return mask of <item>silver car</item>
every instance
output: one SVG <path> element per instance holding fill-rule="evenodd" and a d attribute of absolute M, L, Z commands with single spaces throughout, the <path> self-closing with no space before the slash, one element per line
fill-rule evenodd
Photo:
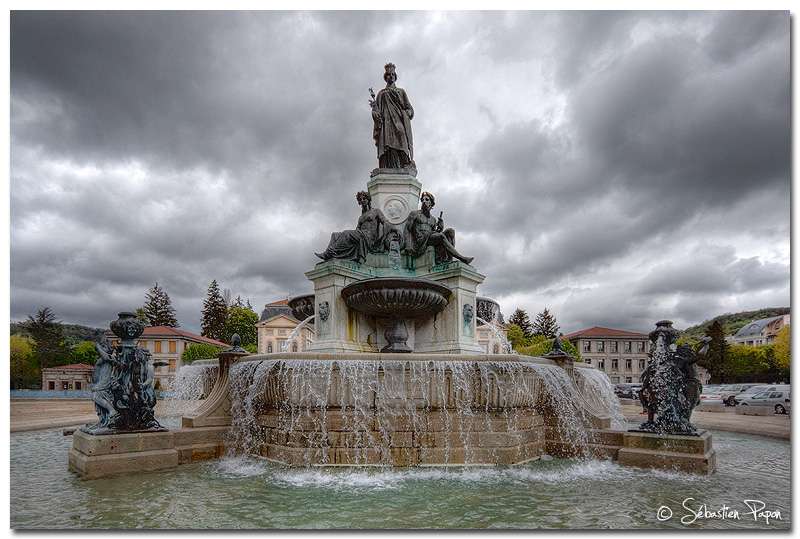
<path fill-rule="evenodd" d="M 777 389 L 777 386 L 773 385 L 757 385 L 750 388 L 745 391 L 734 396 L 735 404 L 739 404 L 742 400 L 749 399 L 758 394 L 765 391 Z"/>
<path fill-rule="evenodd" d="M 757 385 L 758 384 L 733 384 L 724 386 L 723 386 L 719 392 L 720 398 L 727 406 L 735 406 L 735 397 L 740 394 Z"/>
<path fill-rule="evenodd" d="M 767 406 L 773 408 L 775 413 L 784 414 L 789 412 L 790 408 L 790 390 L 769 390 L 756 394 L 751 398 L 743 400 L 740 404 L 742 406 Z"/>

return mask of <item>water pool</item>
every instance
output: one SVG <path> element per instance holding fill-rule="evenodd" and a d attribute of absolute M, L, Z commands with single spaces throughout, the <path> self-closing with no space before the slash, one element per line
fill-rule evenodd
<path fill-rule="evenodd" d="M 67 454 L 73 439 L 56 429 L 10 434 L 10 525 L 16 529 L 94 528 L 233 529 L 275 528 L 284 529 L 393 529 L 448 528 L 452 529 L 591 528 L 789 529 L 790 525 L 790 442 L 729 432 L 713 432 L 718 462 L 717 473 L 705 476 L 621 468 L 615 462 L 556 459 L 511 467 L 479 467 L 387 469 L 292 469 L 256 459 L 228 458 L 179 466 L 178 470 L 85 481 L 67 470 Z M 779 517 L 755 519 L 745 500 L 762 501 L 765 510 L 781 512 Z M 703 506 L 712 516 L 691 519 Z"/>

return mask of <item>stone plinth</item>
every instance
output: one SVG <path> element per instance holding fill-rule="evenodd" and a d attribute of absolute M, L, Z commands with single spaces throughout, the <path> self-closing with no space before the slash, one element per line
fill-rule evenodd
<path fill-rule="evenodd" d="M 106 435 L 93 435 L 77 430 L 73 436 L 73 446 L 68 455 L 69 469 L 76 472 L 86 479 L 93 479 L 128 473 L 135 473 L 173 469 L 184 463 L 221 457 L 224 450 L 223 437 L 230 427 L 205 427 L 207 428 L 184 429 L 163 432 L 147 432 Z"/>
<path fill-rule="evenodd" d="M 372 200 L 372 207 L 380 209 L 388 220 L 402 231 L 406 220 L 410 211 L 418 209 L 422 184 L 414 176 L 403 173 L 379 173 L 372 177 L 367 184 L 367 188 Z"/>
<path fill-rule="evenodd" d="M 623 444 L 618 453 L 618 461 L 621 466 L 630 466 L 680 471 L 703 474 L 710 474 L 716 469 L 716 452 L 712 446 L 711 433 L 705 432 L 699 436 L 675 435 L 633 432 L 624 432 L 623 437 Z"/>
<path fill-rule="evenodd" d="M 179 465 L 179 454 L 175 448 L 173 434 L 169 432 L 152 432 L 119 434 L 96 436 L 77 430 L 73 436 L 73 448 L 69 454 L 69 468 L 81 474 L 84 478 L 91 479 L 125 473 L 161 470 L 175 468 Z"/>

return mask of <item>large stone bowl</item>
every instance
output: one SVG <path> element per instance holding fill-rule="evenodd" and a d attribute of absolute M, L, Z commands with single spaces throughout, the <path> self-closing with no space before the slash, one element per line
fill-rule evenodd
<path fill-rule="evenodd" d="M 288 301 L 288 305 L 292 310 L 292 315 L 298 320 L 303 321 L 315 314 L 315 294 L 311 293 L 292 297 Z"/>
<path fill-rule="evenodd" d="M 413 351 L 406 343 L 409 335 L 404 320 L 409 319 L 430 317 L 444 309 L 452 292 L 447 286 L 428 279 L 395 277 L 384 277 L 357 281 L 342 288 L 342 297 L 350 308 L 365 315 L 388 318 L 388 323 L 384 335 L 389 344 L 380 350 L 384 352 L 409 353 Z"/>

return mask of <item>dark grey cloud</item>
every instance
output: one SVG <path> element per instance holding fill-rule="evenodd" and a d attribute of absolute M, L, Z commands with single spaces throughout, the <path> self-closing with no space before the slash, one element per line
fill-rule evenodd
<path fill-rule="evenodd" d="M 197 331 L 203 297 L 212 279 L 258 305 L 312 288 L 303 274 L 317 263 L 313 253 L 324 248 L 332 231 L 355 227 L 358 211 L 353 194 L 364 187 L 375 161 L 367 88 L 381 88 L 383 63 L 393 61 L 413 104 L 416 159 L 424 189 L 434 192 L 447 225 L 457 229 L 458 245 L 487 277 L 479 292 L 497 298 L 508 313 L 520 306 L 533 314 L 548 306 L 566 332 L 599 325 L 642 331 L 662 317 L 689 325 L 726 311 L 789 304 L 790 52 L 788 12 L 763 12 L 78 12 L 14 11 L 10 17 L 11 209 L 10 221 L 11 317 L 18 320 L 45 304 L 67 321 L 102 326 L 120 310 L 138 307 L 156 280 L 172 296 L 183 328 Z"/>

